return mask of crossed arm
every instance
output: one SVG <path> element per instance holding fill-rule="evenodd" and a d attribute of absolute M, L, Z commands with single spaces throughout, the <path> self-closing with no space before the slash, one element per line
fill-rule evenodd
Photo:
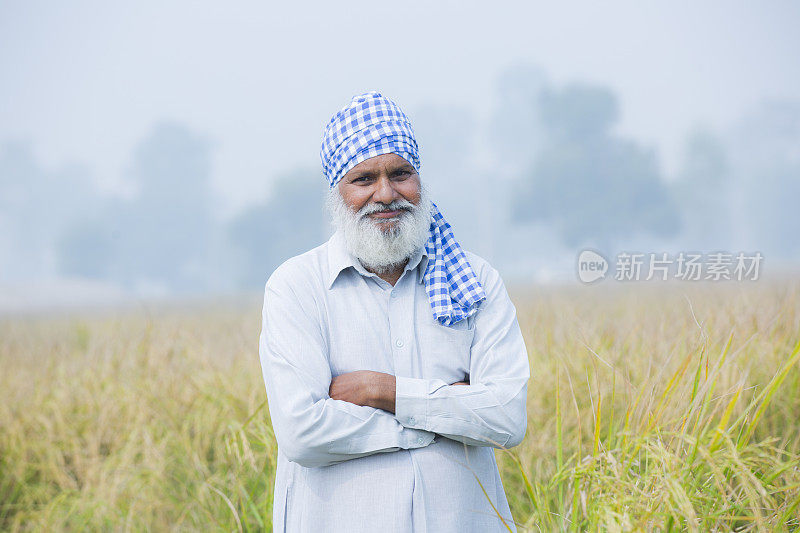
<path fill-rule="evenodd" d="M 376 453 L 428 446 L 437 434 L 472 445 L 502 447 L 513 447 L 523 439 L 527 424 L 526 401 L 529 372 L 527 353 L 516 318 L 515 310 L 496 271 L 492 270 L 492 276 L 484 286 L 488 297 L 475 319 L 475 334 L 471 350 L 470 381 L 449 384 L 441 380 L 411 378 L 364 370 L 332 376 L 326 356 L 326 347 L 313 295 L 294 288 L 301 286 L 280 275 L 273 275 L 266 285 L 259 350 L 273 428 L 281 449 L 288 459 L 308 467 L 324 466 Z"/>
<path fill-rule="evenodd" d="M 333 378 L 329 390 L 329 396 L 333 399 L 340 400 L 363 406 L 367 406 L 386 411 L 394 414 L 396 402 L 396 379 L 394 375 L 385 373 L 365 370 L 359 370 L 342 374 Z M 469 381 L 459 381 L 450 385 L 469 385 Z"/>

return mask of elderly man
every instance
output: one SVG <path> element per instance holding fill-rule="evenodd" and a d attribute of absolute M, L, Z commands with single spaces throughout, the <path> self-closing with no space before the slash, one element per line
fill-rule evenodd
<path fill-rule="evenodd" d="M 355 96 L 327 125 L 320 154 L 330 189 L 327 202 L 336 230 L 328 242 L 282 263 L 266 281 L 260 341 L 260 357 L 278 449 L 272 524 L 276 532 L 486 532 L 515 530 L 493 452 L 520 444 L 526 429 L 526 403 L 529 362 L 515 311 L 498 272 L 480 257 L 462 249 L 420 179 L 418 146 L 409 120 L 396 104 L 375 91 Z"/>

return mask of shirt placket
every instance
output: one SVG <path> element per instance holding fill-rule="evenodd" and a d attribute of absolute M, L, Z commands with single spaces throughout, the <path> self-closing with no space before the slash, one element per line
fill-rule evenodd
<path fill-rule="evenodd" d="M 410 292 L 413 288 L 413 272 L 407 271 L 389 292 L 388 308 L 390 340 L 395 371 L 395 375 L 410 376 L 413 370 L 412 365 L 412 351 L 414 346 L 413 331 L 411 322 L 413 299 Z"/>
<path fill-rule="evenodd" d="M 414 377 L 417 373 L 416 346 L 414 335 L 414 295 L 416 288 L 415 284 L 416 276 L 412 269 L 411 271 L 406 271 L 389 293 L 388 311 L 393 359 L 396 376 Z M 419 436 L 417 444 L 423 444 L 424 438 Z M 408 422 L 414 424 L 414 416 Z"/>

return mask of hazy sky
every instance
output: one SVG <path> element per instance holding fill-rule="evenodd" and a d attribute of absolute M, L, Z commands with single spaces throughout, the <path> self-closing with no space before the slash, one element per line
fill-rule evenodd
<path fill-rule="evenodd" d="M 800 98 L 800 2 L 662 2 L 657 8 L 646 2 L 492 2 L 395 2 L 321 2 L 308 3 L 162 2 L 0 2 L 0 141 L 29 140 L 43 165 L 57 167 L 73 161 L 88 163 L 97 181 L 109 189 L 119 190 L 135 144 L 162 118 L 180 121 L 213 141 L 214 181 L 229 209 L 265 194 L 270 178 L 304 164 L 317 169 L 322 129 L 331 115 L 357 93 L 377 88 L 408 111 L 427 103 L 453 103 L 471 108 L 480 119 L 488 115 L 495 104 L 495 80 L 505 67 L 526 62 L 542 67 L 552 83 L 582 81 L 602 84 L 615 90 L 621 99 L 622 119 L 619 130 L 657 148 L 668 169 L 674 165 L 685 133 L 697 122 L 723 128 L 764 97 Z"/>

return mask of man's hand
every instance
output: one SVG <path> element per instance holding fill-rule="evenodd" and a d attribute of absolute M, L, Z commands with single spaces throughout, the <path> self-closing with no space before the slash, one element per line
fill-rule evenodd
<path fill-rule="evenodd" d="M 357 405 L 374 407 L 393 413 L 395 412 L 396 383 L 394 375 L 374 371 L 360 370 L 342 374 L 333 378 L 329 388 L 329 396 L 333 399 L 346 401 Z"/>
<path fill-rule="evenodd" d="M 360 370 L 342 374 L 333 378 L 329 387 L 329 396 L 333 399 L 346 401 L 358 405 L 372 407 L 395 413 L 396 389 L 396 383 L 395 376 L 386 373 L 364 370 Z M 450 385 L 469 385 L 468 376 L 467 380 L 453 383 Z"/>

